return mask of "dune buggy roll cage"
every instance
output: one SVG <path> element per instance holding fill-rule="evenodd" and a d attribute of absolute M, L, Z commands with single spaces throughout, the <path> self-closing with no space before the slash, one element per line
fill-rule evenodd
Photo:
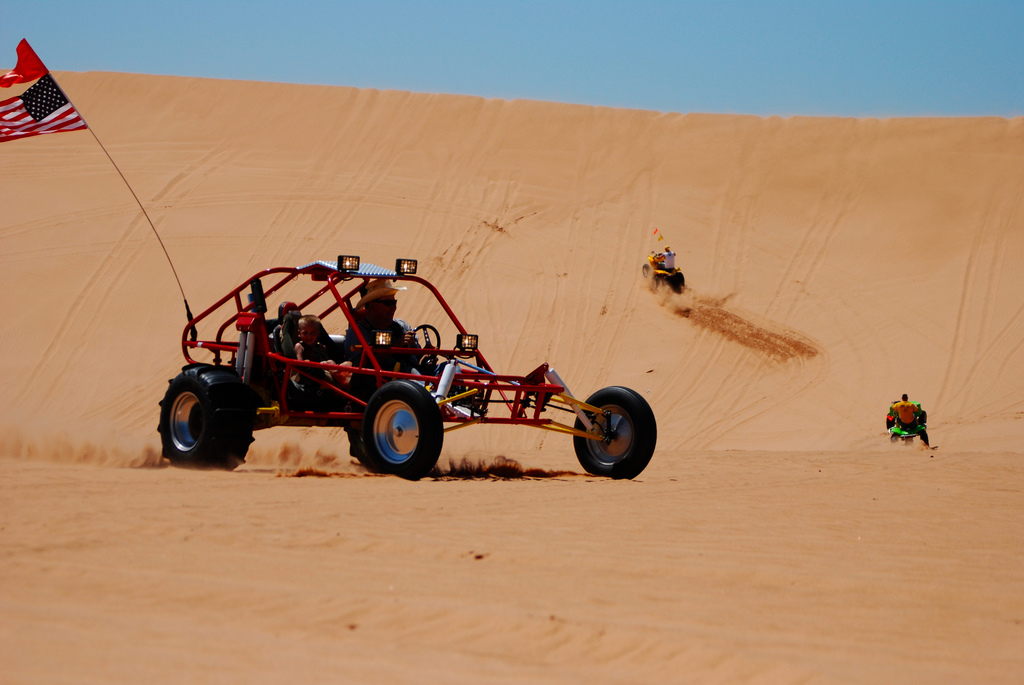
<path fill-rule="evenodd" d="M 258 272 L 187 323 L 182 335 L 182 351 L 189 364 L 200 364 L 191 355 L 198 348 L 212 353 L 214 366 L 231 365 L 242 380 L 260 395 L 255 429 L 284 425 L 349 426 L 363 419 L 368 399 L 329 381 L 323 371 L 339 371 L 372 378 L 377 389 L 390 380 L 405 379 L 425 385 L 440 406 L 446 432 L 482 423 L 524 425 L 607 442 L 612 438 L 591 417 L 609 413 L 575 398 L 555 371 L 545 362 L 524 376 L 496 374 L 439 291 L 428 281 L 415 275 L 415 261 L 410 270 L 392 270 L 356 260 L 354 269 L 340 256 L 338 262 L 318 261 L 299 267 L 275 267 Z M 456 347 L 440 349 L 403 347 L 366 339 L 351 301 L 375 278 L 414 282 L 432 293 L 460 335 Z M 322 320 L 339 310 L 361 346 L 360 361 L 353 366 L 333 365 L 296 359 L 274 348 L 273 327 L 268 325 L 266 299 L 302 277 L 309 277 L 317 289 L 296 307 L 304 313 L 322 297 L 326 300 L 317 316 Z M 334 411 L 300 409 L 289 406 L 289 382 L 295 373 L 317 384 L 344 410 Z M 387 355 L 436 356 L 436 375 L 431 376 L 382 367 L 380 357 Z M 229 302 L 235 310 L 219 325 L 213 338 L 199 339 L 198 328 Z M 549 408 L 575 414 L 585 430 L 556 422 L 540 415 Z M 238 330 L 238 341 L 227 340 L 231 329 Z M 342 336 L 332 336 L 336 344 Z"/>

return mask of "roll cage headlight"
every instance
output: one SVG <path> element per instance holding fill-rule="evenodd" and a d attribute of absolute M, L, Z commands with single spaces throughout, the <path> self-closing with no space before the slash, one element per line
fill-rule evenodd
<path fill-rule="evenodd" d="M 391 330 L 373 330 L 371 343 L 373 347 L 390 347 L 393 343 Z"/>
<path fill-rule="evenodd" d="M 354 272 L 359 270 L 360 266 L 360 257 L 351 255 L 339 255 L 337 263 L 337 270 L 341 272 Z"/>
<path fill-rule="evenodd" d="M 417 260 L 411 259 L 396 259 L 395 272 L 400 275 L 412 275 L 417 273 Z"/>
<path fill-rule="evenodd" d="M 478 347 L 478 335 L 474 334 L 458 334 L 456 337 L 456 349 L 467 352 L 477 351 Z"/>

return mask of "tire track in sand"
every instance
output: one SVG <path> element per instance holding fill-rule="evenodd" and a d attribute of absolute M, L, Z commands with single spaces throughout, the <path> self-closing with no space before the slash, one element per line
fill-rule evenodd
<path fill-rule="evenodd" d="M 138 211 L 136 218 L 130 221 L 104 256 L 93 268 L 85 283 L 74 298 L 65 315 L 53 326 L 54 334 L 50 337 L 38 363 L 21 376 L 19 396 L 31 397 L 30 388 L 49 374 L 57 378 L 66 377 L 79 362 L 85 351 L 81 346 L 74 346 L 72 354 L 63 356 L 55 354 L 55 350 L 64 346 L 67 337 L 80 330 L 82 340 L 94 340 L 99 338 L 95 331 L 104 324 L 96 314 L 118 291 L 113 286 L 124 278 L 125 273 L 134 266 L 131 257 L 150 247 L 141 240 L 132 250 L 128 248 L 134 233 L 141 227 L 146 226 L 143 216 Z"/>
<path fill-rule="evenodd" d="M 717 389 L 710 401 L 695 402 L 693 420 L 706 447 L 726 431 L 707 430 L 706 426 L 727 426 L 730 431 L 777 405 L 777 397 L 789 397 L 805 392 L 824 378 L 823 371 L 828 366 L 819 347 L 803 336 L 773 322 L 754 323 L 748 315 L 742 315 L 724 306 L 725 299 L 715 300 L 697 295 L 691 288 L 687 288 L 682 299 L 669 297 L 664 303 L 675 315 L 687 320 L 702 332 L 687 356 L 693 358 L 699 348 L 712 344 L 711 357 L 697 374 L 699 378 L 711 373 L 710 366 L 723 363 L 733 345 L 741 346 L 760 360 L 756 372 L 743 365 L 733 365 L 722 380 L 714 384 Z M 713 240 L 713 283 L 721 287 L 729 281 L 733 286 L 724 289 L 734 293 L 741 291 L 748 260 L 749 244 L 759 212 L 758 204 L 763 194 L 760 188 L 751 185 L 773 149 L 771 130 L 778 122 L 766 121 L 757 136 L 741 148 L 738 162 L 718 205 L 718 213 Z M 806 254 L 812 251 L 818 256 L 811 258 L 807 272 L 812 273 L 839 221 L 834 221 L 824 246 L 813 250 L 810 238 L 815 228 L 809 228 L 796 255 L 789 262 L 787 273 L 808 261 Z M 788 367 L 782 387 L 775 387 L 771 399 L 749 393 L 768 375 L 776 376 L 784 365 Z M 812 379 L 808 380 L 805 372 L 792 373 L 792 361 L 797 359 L 801 370 L 814 358 Z M 774 297 L 769 303 L 769 312 L 781 304 L 783 277 Z"/>
<path fill-rule="evenodd" d="M 674 305 L 673 313 L 690 321 L 693 325 L 707 330 L 728 341 L 738 344 L 751 350 L 759 356 L 773 362 L 782 363 L 798 358 L 812 359 L 819 354 L 818 348 L 798 334 L 790 331 L 774 331 L 756 324 L 707 300 L 696 300 L 691 306 Z"/>
<path fill-rule="evenodd" d="M 983 364 L 996 353 L 997 346 L 1019 332 L 1023 306 L 1017 308 L 997 334 L 992 335 L 993 321 L 998 317 L 996 309 L 1002 302 L 999 288 L 1010 252 L 1007 246 L 1008 237 L 1014 235 L 1004 225 L 1012 225 L 1018 214 L 1021 201 L 1005 183 L 992 188 L 984 210 L 979 218 L 977 228 L 971 232 L 972 238 L 964 271 L 950 351 L 935 402 L 936 406 L 943 406 L 948 414 L 976 414 L 979 410 L 976 404 L 986 397 L 989 404 L 998 403 L 1001 398 L 988 398 L 991 388 L 980 388 L 969 381 Z M 1007 350 L 999 367 L 1007 368 L 1022 347 L 1018 342 Z M 1013 206 L 1000 212 L 998 198 L 1014 197 Z M 980 353 L 968 354 L 978 348 L 983 347 Z M 979 311 L 981 318 L 974 319 Z"/>
<path fill-rule="evenodd" d="M 676 306 L 674 313 L 726 340 L 741 345 L 754 352 L 762 361 L 755 373 L 735 367 L 730 371 L 712 403 L 700 415 L 701 422 L 710 422 L 711 429 L 702 431 L 704 448 L 710 447 L 714 440 L 762 415 L 779 404 L 805 393 L 825 380 L 829 366 L 827 355 L 822 348 L 806 337 L 775 322 L 792 318 L 794 311 L 801 303 L 800 292 L 804 292 L 802 284 L 815 276 L 823 266 L 831 243 L 838 234 L 843 219 L 854 204 L 861 187 L 850 184 L 857 175 L 851 173 L 851 162 L 832 165 L 827 185 L 840 187 L 838 210 L 833 210 L 837 203 L 827 193 L 820 195 L 813 216 L 796 249 L 778 278 L 776 287 L 765 309 L 768 320 L 759 325 L 711 300 L 696 300 L 693 306 Z M 781 386 L 775 386 L 767 396 L 749 395 L 769 375 L 777 375 L 783 365 L 787 366 Z M 797 293 L 788 293 L 791 282 L 801 286 Z M 728 402 L 722 403 L 722 394 L 731 396 Z"/>
<path fill-rule="evenodd" d="M 679 396 L 671 398 L 674 405 L 684 402 L 694 410 L 690 415 L 690 434 L 697 443 L 686 446 L 709 450 L 721 438 L 778 406 L 780 401 L 802 394 L 822 381 L 828 369 L 827 357 L 816 343 L 796 332 L 770 321 L 757 321 L 749 315 L 727 308 L 724 301 L 702 296 L 688 287 L 681 295 L 663 295 L 662 306 L 697 329 L 698 336 L 691 348 L 691 356 L 702 363 L 688 384 L 681 379 L 673 384 Z M 685 398 L 685 387 L 712 387 L 714 391 L 712 398 Z M 723 364 L 730 364 L 729 371 L 713 382 L 708 379 L 720 370 Z"/>

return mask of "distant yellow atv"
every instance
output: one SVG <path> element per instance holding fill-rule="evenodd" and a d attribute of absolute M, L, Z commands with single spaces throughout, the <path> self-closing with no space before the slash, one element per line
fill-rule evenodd
<path fill-rule="evenodd" d="M 652 251 L 648 257 L 648 262 L 642 266 L 642 274 L 645 279 L 653 277 L 655 284 L 666 284 L 676 293 L 681 293 L 686 283 L 682 271 L 674 266 L 674 260 L 675 254 L 668 247 L 665 252 L 658 252 Z"/>

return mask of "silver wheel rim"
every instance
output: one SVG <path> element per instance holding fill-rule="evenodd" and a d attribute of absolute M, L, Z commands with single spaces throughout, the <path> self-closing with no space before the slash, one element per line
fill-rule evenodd
<path fill-rule="evenodd" d="M 195 447 L 198 442 L 203 429 L 202 411 L 195 412 L 200 404 L 198 397 L 190 392 L 183 392 L 175 398 L 170 414 L 170 432 L 172 441 L 176 449 L 183 452 L 189 451 Z"/>
<path fill-rule="evenodd" d="M 419 443 L 419 425 L 415 414 L 407 403 L 398 400 L 391 400 L 383 405 L 376 415 L 373 427 L 373 441 L 379 455 L 388 463 L 396 465 L 406 462 L 412 455 Z"/>
<path fill-rule="evenodd" d="M 611 411 L 610 424 L 615 436 L 609 444 L 599 440 L 588 440 L 589 450 L 594 459 L 604 465 L 609 466 L 616 464 L 626 457 L 634 441 L 634 426 L 629 416 L 616 406 L 601 407 Z M 596 419 L 603 424 L 603 416 Z"/>

